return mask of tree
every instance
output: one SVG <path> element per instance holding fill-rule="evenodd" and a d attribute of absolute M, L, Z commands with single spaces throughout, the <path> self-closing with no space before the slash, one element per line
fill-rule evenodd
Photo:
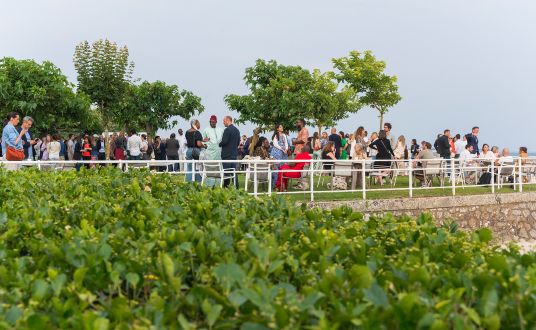
<path fill-rule="evenodd" d="M 369 106 L 375 109 L 379 112 L 380 122 L 380 130 L 383 126 L 383 118 L 390 108 L 397 104 L 401 99 L 398 91 L 397 80 L 397 76 L 390 76 L 384 73 L 386 66 L 385 61 L 378 61 L 370 51 L 366 51 L 362 53 L 355 51 L 351 51 L 348 57 L 333 59 L 334 68 L 339 72 L 336 76 L 337 80 L 344 82 L 353 87 L 361 104 Z"/>
<path fill-rule="evenodd" d="M 32 60 L 17 60 L 13 58 L 2 58 L 0 62 L 0 113 L 3 119 L 11 111 L 19 112 L 23 116 L 30 116 L 35 119 L 33 128 L 36 133 L 55 133 L 61 130 L 86 130 L 94 124 L 91 120 L 92 116 L 88 97 L 82 93 L 73 92 L 74 85 L 68 81 L 66 77 L 53 63 L 46 61 L 40 64 Z"/>
<path fill-rule="evenodd" d="M 76 46 L 73 61 L 77 72 L 78 90 L 87 94 L 91 100 L 96 106 L 101 115 L 103 121 L 103 125 L 106 131 L 112 125 L 114 120 L 119 114 L 117 113 L 119 103 L 124 96 L 130 82 L 134 64 L 129 61 L 129 52 L 126 46 L 120 47 L 115 43 L 108 40 L 101 39 L 90 45 L 87 41 L 85 41 Z"/>
<path fill-rule="evenodd" d="M 229 108 L 239 113 L 238 123 L 249 121 L 259 126 L 260 130 L 273 129 L 276 124 L 281 124 L 286 128 L 292 128 L 297 119 L 307 117 L 312 79 L 310 72 L 299 66 L 287 66 L 278 64 L 275 60 L 267 61 L 257 59 L 255 66 L 247 68 L 244 79 L 247 86 L 250 90 L 250 94 L 241 96 L 232 94 L 225 96 L 224 100 Z"/>
<path fill-rule="evenodd" d="M 204 109 L 200 98 L 191 92 L 186 90 L 181 90 L 177 85 L 167 85 L 161 81 L 157 81 L 152 83 L 145 81 L 139 85 L 131 85 L 122 106 L 124 107 L 122 111 L 122 123 L 132 128 L 145 129 L 152 138 L 158 129 L 168 129 L 176 125 L 177 121 L 171 119 L 177 116 L 188 119 L 197 113 L 201 113 Z"/>
<path fill-rule="evenodd" d="M 347 117 L 351 113 L 357 112 L 360 108 L 360 104 L 356 99 L 356 94 L 352 87 L 346 86 L 339 90 L 339 84 L 334 80 L 335 76 L 333 72 L 329 71 L 322 74 L 318 69 L 314 69 L 312 75 L 312 80 L 311 91 L 308 110 L 309 114 L 306 118 L 309 118 L 314 126 L 318 128 L 319 135 L 323 128 L 335 125 L 339 121 Z"/>

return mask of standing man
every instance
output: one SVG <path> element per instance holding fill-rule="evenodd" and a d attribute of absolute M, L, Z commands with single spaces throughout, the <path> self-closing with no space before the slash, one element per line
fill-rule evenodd
<path fill-rule="evenodd" d="M 74 145 L 75 147 L 74 138 L 74 134 L 70 133 L 69 136 L 67 143 L 67 159 L 70 161 L 72 161 L 74 157 Z"/>
<path fill-rule="evenodd" d="M 179 160 L 179 156 L 180 150 L 179 140 L 176 139 L 176 137 L 175 133 L 171 133 L 169 140 L 168 138 L 165 144 L 165 155 L 164 160 L 167 156 L 167 160 Z M 172 171 L 175 172 L 179 168 L 178 164 L 175 163 L 171 165 L 168 165 L 168 171 Z"/>
<path fill-rule="evenodd" d="M 476 126 L 472 128 L 472 132 L 466 135 L 467 144 L 472 146 L 473 148 L 474 149 L 470 152 L 473 154 L 475 154 L 479 155 L 479 146 L 478 148 L 479 140 L 478 142 L 479 127 Z"/>
<path fill-rule="evenodd" d="M 397 145 L 397 140 L 395 136 L 393 135 L 391 131 L 392 127 L 391 123 L 388 123 L 388 122 L 384 124 L 384 130 L 386 133 L 386 137 L 390 142 L 392 147 Z"/>
<path fill-rule="evenodd" d="M 141 158 L 141 149 L 142 141 L 140 137 L 137 134 L 135 130 L 131 130 L 131 136 L 128 138 L 127 143 L 127 150 L 129 153 L 129 159 L 132 160 L 140 160 Z"/>
<path fill-rule="evenodd" d="M 23 122 L 19 130 L 19 134 L 23 129 L 27 131 L 26 132 L 21 138 L 23 146 L 25 157 L 25 159 L 30 160 L 34 160 L 34 157 L 33 146 L 38 142 L 33 139 L 33 135 L 30 130 L 32 126 L 33 122 L 33 118 L 28 116 L 23 117 Z"/>
<path fill-rule="evenodd" d="M 177 138 L 179 146 L 178 155 L 178 159 L 184 161 L 186 158 L 186 152 L 188 148 L 187 145 L 187 141 L 185 137 L 184 133 L 182 129 L 179 129 L 178 132 L 178 138 Z M 179 168 L 181 172 L 184 171 L 185 164 L 180 162 L 179 167 Z"/>
<path fill-rule="evenodd" d="M 450 151 L 450 145 L 449 141 L 450 135 L 450 130 L 446 129 L 445 129 L 443 135 L 438 138 L 436 142 L 437 144 L 437 151 L 442 159 L 450 159 L 451 152 Z"/>
<path fill-rule="evenodd" d="M 238 156 L 238 146 L 240 143 L 240 133 L 238 129 L 233 125 L 232 117 L 226 115 L 223 120 L 224 126 L 226 127 L 223 132 L 222 139 L 219 145 L 222 149 L 221 150 L 221 160 L 237 160 Z M 223 169 L 227 171 L 236 171 L 237 163 L 229 162 L 225 162 L 223 165 Z M 234 179 L 236 188 L 238 188 L 238 182 L 237 177 L 235 172 L 234 175 Z M 231 181 L 228 178 L 224 182 L 224 186 L 227 187 Z"/>
<path fill-rule="evenodd" d="M 335 157 L 339 160 L 341 155 L 342 141 L 341 137 L 338 133 L 336 128 L 334 126 L 331 130 L 331 134 L 328 138 L 328 140 L 334 144 L 335 148 Z"/>
<path fill-rule="evenodd" d="M 221 158 L 222 150 L 220 146 L 224 130 L 220 127 L 217 127 L 217 118 L 214 114 L 210 118 L 210 125 L 204 130 L 203 135 L 204 139 L 203 140 L 207 147 L 206 150 L 207 160 L 220 160 Z"/>
<path fill-rule="evenodd" d="M 298 132 L 296 139 L 294 139 L 293 143 L 295 147 L 294 148 L 294 155 L 300 154 L 302 151 L 303 147 L 307 144 L 309 137 L 309 133 L 306 127 L 305 126 L 305 121 L 304 119 L 300 119 L 296 121 L 296 128 Z"/>

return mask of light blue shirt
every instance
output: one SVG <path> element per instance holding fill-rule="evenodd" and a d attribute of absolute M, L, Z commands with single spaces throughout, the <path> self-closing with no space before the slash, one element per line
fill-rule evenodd
<path fill-rule="evenodd" d="M 2 134 L 2 153 L 5 158 L 7 147 L 8 146 L 12 147 L 18 150 L 22 150 L 23 149 L 22 140 L 21 138 L 17 144 L 15 144 L 15 142 L 19 135 L 20 134 L 14 126 L 10 123 L 8 123 L 4 128 Z"/>

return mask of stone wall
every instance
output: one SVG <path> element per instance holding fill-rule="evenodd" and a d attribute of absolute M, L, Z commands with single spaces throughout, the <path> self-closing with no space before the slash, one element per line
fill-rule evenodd
<path fill-rule="evenodd" d="M 370 200 L 318 202 L 311 202 L 308 206 L 329 209 L 345 205 L 356 211 L 362 212 L 367 215 L 374 214 L 380 215 L 386 213 L 391 213 L 395 215 L 401 215 L 405 214 L 415 216 L 425 212 L 431 213 L 439 225 L 446 220 L 456 220 L 460 229 L 472 230 L 487 227 L 492 230 L 497 241 L 502 242 L 515 241 L 520 242 L 527 241 L 536 242 L 536 192 L 527 192 L 525 193 L 514 193 L 491 195 L 492 194 L 482 195 L 414 198 Z"/>

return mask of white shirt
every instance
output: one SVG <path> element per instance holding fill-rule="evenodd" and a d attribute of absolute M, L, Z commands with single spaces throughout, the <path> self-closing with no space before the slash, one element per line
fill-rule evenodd
<path fill-rule="evenodd" d="M 209 141 L 205 142 L 206 146 L 207 144 L 206 152 L 208 156 L 208 159 L 212 160 L 216 160 L 221 159 L 221 148 L 219 145 L 222 139 L 223 135 L 223 128 L 219 127 L 211 128 L 213 127 L 207 127 L 203 133 L 203 138 L 209 138 Z"/>
<path fill-rule="evenodd" d="M 480 159 L 487 160 L 495 160 L 495 154 L 494 156 L 493 152 L 489 151 L 486 154 L 482 153 L 480 155 Z"/>
<path fill-rule="evenodd" d="M 511 156 L 502 156 L 499 158 L 499 162 L 501 165 L 507 163 L 513 164 L 514 162 L 513 157 Z"/>
<path fill-rule="evenodd" d="M 470 161 L 475 158 L 476 155 L 469 152 L 469 150 L 465 149 L 464 149 L 460 155 L 460 158 L 459 158 L 461 162 L 466 162 Z"/>
<path fill-rule="evenodd" d="M 141 147 L 142 141 L 140 136 L 137 135 L 133 135 L 128 138 L 127 143 L 127 150 L 129 151 L 131 156 L 139 156 L 141 153 Z"/>
<path fill-rule="evenodd" d="M 455 146 L 456 154 L 457 154 L 461 155 L 462 153 L 465 149 L 466 143 L 467 145 L 466 141 L 464 141 L 460 139 L 455 142 Z"/>
<path fill-rule="evenodd" d="M 182 153 L 184 157 L 186 155 L 187 147 L 187 143 L 184 133 L 183 135 L 179 135 L 178 134 L 177 139 L 179 143 L 179 154 L 181 154 Z"/>

